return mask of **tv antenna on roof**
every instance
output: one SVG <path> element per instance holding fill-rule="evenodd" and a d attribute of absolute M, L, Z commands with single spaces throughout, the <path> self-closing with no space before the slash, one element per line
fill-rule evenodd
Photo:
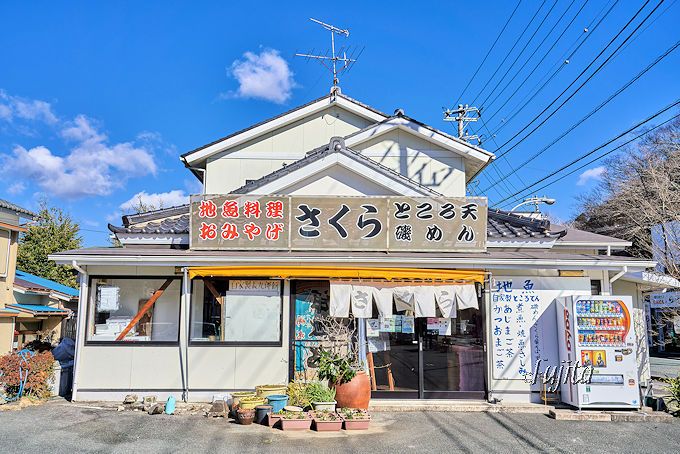
<path fill-rule="evenodd" d="M 335 34 L 340 35 L 348 38 L 350 33 L 349 29 L 342 29 L 310 17 L 310 20 L 320 25 L 327 30 L 331 32 L 331 55 L 329 56 L 327 51 L 325 55 L 319 55 L 311 53 L 308 54 L 296 53 L 295 56 L 318 60 L 322 64 L 333 74 L 333 85 L 331 89 L 331 93 L 340 91 L 339 82 L 339 74 L 349 70 L 358 59 L 363 51 L 363 48 L 354 59 L 355 48 L 350 52 L 350 56 L 347 58 L 347 52 L 344 47 L 340 48 L 336 55 L 335 40 Z"/>

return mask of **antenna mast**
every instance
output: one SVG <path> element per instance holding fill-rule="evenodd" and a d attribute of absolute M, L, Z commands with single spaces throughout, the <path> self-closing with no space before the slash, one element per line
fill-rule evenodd
<path fill-rule="evenodd" d="M 444 121 L 457 122 L 458 124 L 458 138 L 459 138 L 468 142 L 477 141 L 478 145 L 481 145 L 481 137 L 478 135 L 468 135 L 465 128 L 469 123 L 478 121 L 481 116 L 481 112 L 478 108 L 465 105 L 459 104 L 457 109 L 444 109 Z M 470 113 L 474 114 L 476 116 L 470 117 L 466 116 Z"/>
<path fill-rule="evenodd" d="M 358 59 L 348 58 L 345 51 L 341 49 L 342 56 L 336 55 L 335 42 L 335 36 L 336 34 L 348 37 L 350 33 L 349 29 L 342 29 L 310 17 L 310 20 L 320 25 L 327 30 L 331 32 L 331 56 L 324 55 L 306 54 L 296 53 L 295 55 L 299 57 L 303 57 L 320 61 L 333 75 L 333 85 L 330 92 L 339 91 L 339 74 L 348 69 Z M 341 67 L 338 70 L 338 63 L 341 63 Z M 331 65 L 327 64 L 328 61 Z"/>

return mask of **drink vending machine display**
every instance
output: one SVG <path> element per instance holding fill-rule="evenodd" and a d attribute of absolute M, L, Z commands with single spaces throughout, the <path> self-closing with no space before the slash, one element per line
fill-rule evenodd
<path fill-rule="evenodd" d="M 557 315 L 560 358 L 566 368 L 578 361 L 581 367 L 592 366 L 592 376 L 589 383 L 575 383 L 571 380 L 561 384 L 561 397 L 563 402 L 581 408 L 628 408 L 635 409 L 640 407 L 639 381 L 636 356 L 636 342 L 632 318 L 632 300 L 630 296 L 589 296 L 558 297 L 557 304 Z"/>

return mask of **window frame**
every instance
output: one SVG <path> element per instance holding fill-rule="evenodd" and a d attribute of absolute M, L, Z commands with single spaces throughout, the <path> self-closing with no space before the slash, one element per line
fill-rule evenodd
<path fill-rule="evenodd" d="M 12 241 L 14 236 L 13 231 L 7 228 L 0 227 L 0 231 L 7 232 L 8 236 L 7 238 L 8 242 L 6 253 L 5 266 L 5 271 L 0 273 L 0 278 L 7 278 L 10 274 L 11 263 Z"/>
<path fill-rule="evenodd" d="M 125 346 L 142 347 L 146 346 L 155 347 L 177 347 L 180 343 L 180 335 L 182 319 L 182 276 L 172 275 L 158 275 L 150 276 L 128 275 L 90 275 L 88 282 L 88 292 L 86 328 L 84 346 L 111 346 L 118 347 Z M 177 340 L 167 341 L 152 340 L 148 341 L 136 341 L 114 340 L 110 341 L 98 340 L 91 340 L 89 328 L 91 323 L 94 324 L 94 318 L 96 307 L 96 300 L 93 300 L 96 296 L 93 285 L 93 280 L 101 279 L 156 280 L 164 280 L 171 279 L 180 281 L 180 287 L 178 303 L 177 336 Z"/>
<path fill-rule="evenodd" d="M 188 347 L 283 347 L 283 328 L 285 279 L 271 279 L 259 277 L 211 277 L 210 280 L 218 280 L 226 282 L 228 286 L 230 280 L 274 280 L 280 282 L 279 300 L 280 304 L 279 331 L 279 339 L 276 341 L 223 341 L 219 340 L 213 341 L 207 341 L 193 340 L 191 334 L 191 328 L 187 334 Z M 203 277 L 191 278 L 190 298 L 188 302 L 189 306 L 189 322 L 188 326 L 192 327 L 193 311 L 194 289 L 194 283 L 198 281 L 202 282 L 207 278 Z"/>

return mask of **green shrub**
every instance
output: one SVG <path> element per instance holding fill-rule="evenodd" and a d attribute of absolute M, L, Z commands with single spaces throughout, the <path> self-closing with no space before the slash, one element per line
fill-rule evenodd
<path fill-rule="evenodd" d="M 336 392 L 335 389 L 331 389 L 323 383 L 316 381 L 314 382 L 310 382 L 307 386 L 306 392 L 308 397 L 311 402 L 332 402 L 335 400 L 335 396 Z"/>
<path fill-rule="evenodd" d="M 289 398 L 288 405 L 297 406 L 303 408 L 303 409 L 309 407 L 311 403 L 307 393 L 307 384 L 300 382 L 292 382 L 288 384 L 288 388 L 287 393 Z"/>
<path fill-rule="evenodd" d="M 0 384 L 4 389 L 5 394 L 10 398 L 16 397 L 20 389 L 21 378 L 19 372 L 20 366 L 24 368 L 24 373 L 28 372 L 28 377 L 23 392 L 24 396 L 42 399 L 49 398 L 51 394 L 48 382 L 52 378 L 53 370 L 54 358 L 50 352 L 35 353 L 32 357 L 27 355 L 27 364 L 23 362 L 20 355 L 14 353 L 10 353 L 0 357 Z"/>
<path fill-rule="evenodd" d="M 680 410 L 678 410 L 680 407 L 680 374 L 676 377 L 667 378 L 663 380 L 666 384 L 664 388 L 670 395 L 669 399 L 668 396 L 664 399 L 669 408 L 673 408 L 677 409 L 673 412 L 676 416 L 680 415 Z"/>
<path fill-rule="evenodd" d="M 334 384 L 341 384 L 351 381 L 356 375 L 357 371 L 350 357 L 337 354 L 325 350 L 321 350 L 318 362 L 318 375 L 320 380 L 328 380 L 329 383 Z"/>

